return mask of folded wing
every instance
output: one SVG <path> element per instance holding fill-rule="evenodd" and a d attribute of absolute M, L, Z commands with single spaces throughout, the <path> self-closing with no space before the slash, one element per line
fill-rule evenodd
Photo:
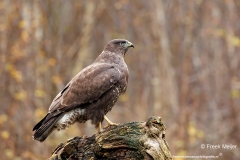
<path fill-rule="evenodd" d="M 98 63 L 89 66 L 83 70 L 72 79 L 60 93 L 56 96 L 51 105 L 49 109 L 50 113 L 55 111 L 56 110 L 62 110 L 66 111 L 71 109 L 73 107 L 78 106 L 82 104 L 89 103 L 91 103 L 96 100 L 103 94 L 110 89 L 113 85 L 119 81 L 120 77 L 120 73 L 119 68 L 118 70 L 116 66 L 110 64 L 102 63 Z"/>

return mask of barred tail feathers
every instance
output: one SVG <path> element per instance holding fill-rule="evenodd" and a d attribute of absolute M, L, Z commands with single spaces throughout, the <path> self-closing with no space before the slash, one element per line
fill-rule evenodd
<path fill-rule="evenodd" d="M 54 128 L 54 126 L 57 122 L 62 116 L 62 114 L 60 114 L 56 116 L 49 118 L 47 117 L 52 115 L 49 115 L 49 113 L 37 124 L 36 125 L 33 129 L 33 131 L 36 130 L 33 136 L 32 136 L 34 140 L 36 140 L 42 142 L 51 134 Z"/>

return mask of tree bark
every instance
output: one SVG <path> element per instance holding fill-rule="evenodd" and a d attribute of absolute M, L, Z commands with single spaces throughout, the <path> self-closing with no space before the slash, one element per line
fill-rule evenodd
<path fill-rule="evenodd" d="M 143 159 L 150 160 L 159 160 L 172 159 L 168 144 L 165 139 L 165 127 L 161 120 L 161 117 L 150 117 L 147 122 L 134 122 L 123 124 L 116 126 L 110 126 L 106 128 L 101 132 L 90 137 L 75 137 L 71 139 L 64 143 L 61 143 L 54 151 L 52 155 L 48 160 L 61 160 L 66 159 L 70 160 L 74 159 L 85 160 L 100 160 L 106 159 L 111 160 L 115 159 L 120 160 L 139 160 Z"/>

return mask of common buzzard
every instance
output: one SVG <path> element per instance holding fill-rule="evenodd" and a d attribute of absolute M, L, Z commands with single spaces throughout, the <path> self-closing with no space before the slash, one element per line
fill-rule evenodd
<path fill-rule="evenodd" d="M 35 132 L 32 138 L 41 142 L 44 141 L 53 130 L 60 130 L 64 129 L 68 127 L 76 122 L 82 123 L 90 119 L 99 132 L 101 128 L 101 124 L 104 118 L 108 123 L 108 125 L 114 125 L 105 115 L 110 111 L 115 104 L 120 95 L 126 91 L 128 80 L 128 68 L 124 60 L 124 57 L 127 51 L 131 47 L 135 47 L 132 43 L 127 40 L 121 39 L 115 39 L 109 42 L 108 42 L 103 51 L 92 64 L 85 68 L 77 74 L 53 100 L 49 108 L 47 115 L 38 123 L 34 126 L 33 130 Z"/>

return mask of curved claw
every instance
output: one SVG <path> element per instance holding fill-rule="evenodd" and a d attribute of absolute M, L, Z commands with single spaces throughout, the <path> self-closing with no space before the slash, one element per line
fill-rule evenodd
<path fill-rule="evenodd" d="M 104 129 L 110 126 L 115 126 L 120 125 L 116 123 L 112 123 L 110 124 L 109 124 L 103 127 Z"/>
<path fill-rule="evenodd" d="M 119 125 L 119 124 L 111 122 L 105 115 L 104 118 L 107 122 L 109 124 L 103 127 L 106 128 L 110 126 L 115 126 Z"/>

